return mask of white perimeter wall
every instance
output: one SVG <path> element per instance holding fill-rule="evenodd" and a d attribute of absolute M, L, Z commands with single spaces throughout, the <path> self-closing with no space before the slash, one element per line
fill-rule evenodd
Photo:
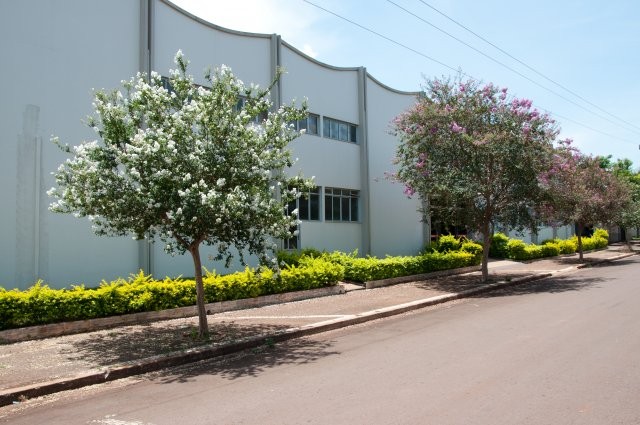
<path fill-rule="evenodd" d="M 91 112 L 92 88 L 114 88 L 138 70 L 139 2 L 127 0 L 86 1 L 21 0 L 0 2 L 0 50 L 3 56 L 0 80 L 0 141 L 2 152 L 0 159 L 0 273 L 0 286 L 24 288 L 31 285 L 38 276 L 53 285 L 79 283 L 96 284 L 99 280 L 126 276 L 137 268 L 137 246 L 131 239 L 97 238 L 92 234 L 88 220 L 48 212 L 49 199 L 45 192 L 55 184 L 50 174 L 67 157 L 49 141 L 51 135 L 58 135 L 62 141 L 73 145 L 95 135 L 81 121 Z"/>

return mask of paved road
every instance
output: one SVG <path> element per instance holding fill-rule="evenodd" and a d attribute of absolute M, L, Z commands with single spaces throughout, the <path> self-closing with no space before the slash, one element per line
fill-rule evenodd
<path fill-rule="evenodd" d="M 479 297 L 263 349 L 222 361 L 212 361 L 131 380 L 65 394 L 0 411 L 0 423 L 23 424 L 303 424 L 615 424 L 640 424 L 640 307 L 640 258 L 633 257 L 605 266 L 575 272 L 556 279 L 529 283 Z"/>

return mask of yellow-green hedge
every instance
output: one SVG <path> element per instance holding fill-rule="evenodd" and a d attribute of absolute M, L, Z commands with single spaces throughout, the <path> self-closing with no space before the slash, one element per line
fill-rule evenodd
<path fill-rule="evenodd" d="M 345 268 L 345 279 L 350 281 L 361 282 L 426 273 L 435 271 L 452 269 L 480 264 L 481 256 L 476 251 L 470 252 L 462 251 L 450 251 L 446 253 L 435 252 L 422 254 L 418 256 L 388 257 L 381 259 L 373 257 L 360 258 L 356 257 L 355 253 L 347 254 L 336 252 L 329 254 L 324 254 L 322 258 L 325 258 L 332 262 L 342 264 Z"/>
<path fill-rule="evenodd" d="M 572 238 L 564 240 L 560 239 L 554 239 L 546 241 L 541 245 L 529 244 L 525 244 L 522 240 L 516 239 L 508 239 L 506 246 L 506 257 L 518 261 L 522 261 L 559 255 L 562 254 L 571 254 L 576 252 L 578 247 L 577 236 L 573 236 Z M 583 251 L 587 251 L 601 248 L 605 248 L 608 244 L 608 232 L 603 229 L 596 229 L 592 237 L 582 237 L 582 245 Z"/>
<path fill-rule="evenodd" d="M 98 288 L 86 288 L 82 286 L 76 286 L 69 289 L 52 289 L 40 282 L 25 291 L 0 289 L 0 330 L 26 326 L 110 316 L 130 313 L 159 310 L 194 305 L 196 301 L 195 281 L 191 280 L 173 279 L 156 280 L 141 272 L 127 280 L 121 279 L 110 282 L 103 282 Z M 340 280 L 344 279 L 344 266 L 320 259 L 307 259 L 298 267 L 285 267 L 277 276 L 273 271 L 266 269 L 258 271 L 249 268 L 243 272 L 222 276 L 210 274 L 203 279 L 206 302 L 212 302 L 254 297 L 263 295 L 335 285 Z"/>

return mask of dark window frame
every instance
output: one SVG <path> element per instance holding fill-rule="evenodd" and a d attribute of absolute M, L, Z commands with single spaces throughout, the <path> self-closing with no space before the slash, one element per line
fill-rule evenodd
<path fill-rule="evenodd" d="M 325 212 L 325 221 L 338 222 L 360 222 L 360 203 L 359 205 L 360 194 L 359 190 L 339 188 L 330 188 L 325 188 L 324 194 Z"/>

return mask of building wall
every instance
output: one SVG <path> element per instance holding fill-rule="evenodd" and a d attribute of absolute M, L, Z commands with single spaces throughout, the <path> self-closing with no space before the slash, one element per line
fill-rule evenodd
<path fill-rule="evenodd" d="M 394 171 L 392 160 L 398 142 L 389 132 L 391 119 L 415 102 L 415 93 L 401 92 L 383 85 L 361 67 L 341 68 L 318 62 L 283 41 L 277 35 L 253 34 L 225 29 L 203 21 L 162 0 L 109 0 L 84 2 L 67 0 L 25 0 L 0 3 L 0 46 L 10 65 L 2 68 L 0 108 L 0 140 L 3 150 L 0 166 L 2 204 L 0 208 L 0 286 L 26 288 L 39 278 L 58 288 L 73 283 L 97 284 L 100 280 L 125 277 L 143 267 L 158 277 L 182 275 L 193 276 L 193 264 L 189 255 L 168 256 L 160 243 L 135 242 L 129 238 L 96 237 L 87 220 L 49 212 L 46 190 L 55 185 L 51 174 L 66 157 L 48 139 L 53 133 L 72 146 L 95 135 L 81 120 L 91 112 L 92 88 L 113 89 L 139 71 L 154 70 L 167 76 L 177 49 L 181 49 L 190 61 L 190 72 L 201 85 L 206 67 L 226 64 L 246 83 L 268 86 L 280 65 L 286 70 L 272 96 L 276 103 L 307 100 L 310 112 L 319 116 L 319 135 L 304 135 L 292 143 L 294 156 L 300 158 L 291 171 L 314 177 L 319 187 L 356 190 L 360 192 L 359 219 L 354 222 L 334 222 L 324 219 L 324 196 L 321 196 L 320 221 L 302 221 L 299 246 L 328 250 L 354 251 L 381 256 L 417 253 L 426 240 L 417 199 L 407 199 L 400 186 L 387 179 L 385 173 Z M 333 140 L 322 135 L 322 121 L 326 117 L 357 125 L 357 143 Z M 204 247 L 202 254 L 204 266 L 222 273 L 225 265 L 208 260 L 216 250 Z M 242 267 L 236 260 L 231 269 Z"/>
<path fill-rule="evenodd" d="M 388 254 L 398 254 L 413 255 L 423 247 L 429 233 L 421 222 L 420 203 L 419 198 L 408 199 L 404 194 L 402 185 L 391 181 L 387 176 L 397 169 L 392 162 L 397 145 L 397 139 L 390 133 L 392 120 L 402 111 L 407 109 L 416 102 L 416 94 L 396 91 L 383 85 L 369 75 L 367 81 L 367 115 L 369 135 L 369 181 L 370 189 L 369 208 L 371 219 L 371 254 L 378 256 L 384 256 Z"/>
<path fill-rule="evenodd" d="M 49 141 L 51 135 L 59 136 L 61 141 L 71 144 L 94 137 L 93 132 L 80 122 L 91 112 L 92 88 L 115 88 L 121 79 L 134 74 L 139 68 L 138 44 L 139 34 L 139 3 L 127 0 L 115 0 L 107 2 L 62 2 L 51 0 L 22 0 L 0 3 L 0 49 L 4 57 L 0 81 L 0 141 L 2 152 L 0 159 L 1 198 L 0 215 L 0 284 L 6 288 L 30 286 L 38 277 L 55 284 L 81 283 L 96 284 L 99 280 L 125 276 L 136 270 L 137 258 L 136 245 L 128 238 L 95 238 L 87 220 L 51 213 L 47 210 L 50 200 L 45 192 L 55 184 L 51 174 L 66 156 Z"/>
<path fill-rule="evenodd" d="M 152 5 L 151 31 L 152 69 L 163 74 L 176 67 L 172 61 L 179 48 L 190 61 L 189 73 L 194 76 L 196 83 L 205 85 L 204 73 L 208 68 L 224 65 L 231 67 L 235 75 L 248 84 L 252 82 L 265 87 L 272 81 L 271 46 L 271 36 L 267 35 L 225 30 L 197 19 L 192 15 L 182 13 L 172 5 L 159 0 L 153 0 Z"/>

